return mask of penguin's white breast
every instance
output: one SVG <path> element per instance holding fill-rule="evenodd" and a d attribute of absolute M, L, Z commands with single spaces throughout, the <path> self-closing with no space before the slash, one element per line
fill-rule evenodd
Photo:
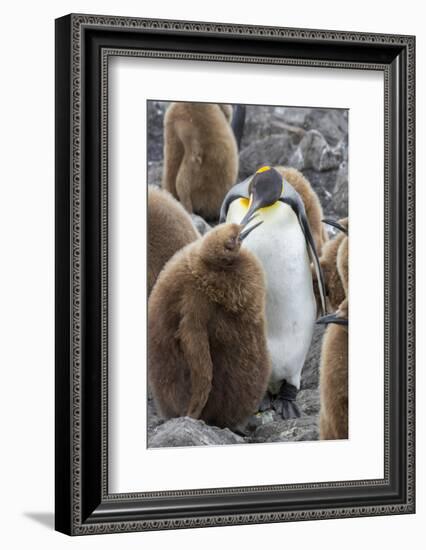
<path fill-rule="evenodd" d="M 260 218 L 265 222 L 248 235 L 243 245 L 253 252 L 261 262 L 266 273 L 267 293 L 266 315 L 267 319 L 268 345 L 273 365 L 272 379 L 286 380 L 297 385 L 306 355 L 311 342 L 316 312 L 316 305 L 313 292 L 311 268 L 305 238 L 297 217 L 289 205 L 280 202 L 259 211 L 259 217 L 251 223 L 256 223 Z M 237 199 L 231 203 L 227 217 L 228 222 L 239 223 L 247 211 L 247 201 Z"/>
<path fill-rule="evenodd" d="M 257 256 L 263 265 L 266 273 L 268 290 L 279 296 L 285 295 L 293 301 L 298 302 L 306 294 L 310 295 L 312 288 L 312 278 L 309 257 L 305 237 L 295 214 L 290 206 L 284 203 L 279 202 L 274 205 L 260 210 L 257 217 L 252 221 L 250 225 L 262 220 L 262 224 L 248 235 L 243 244 Z M 236 200 L 231 204 L 226 221 L 239 223 L 247 211 L 244 203 L 240 200 Z M 307 292 L 302 291 L 306 288 Z"/>

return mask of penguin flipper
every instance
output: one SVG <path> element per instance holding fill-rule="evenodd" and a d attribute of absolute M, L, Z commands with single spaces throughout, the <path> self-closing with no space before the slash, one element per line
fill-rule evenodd
<path fill-rule="evenodd" d="M 334 227 L 346 235 L 348 235 L 348 228 L 343 226 L 342 224 L 335 220 L 331 219 L 322 219 L 322 222 L 333 227 Z"/>
<path fill-rule="evenodd" d="M 326 289 L 322 270 L 316 249 L 315 242 L 312 235 L 306 215 L 304 215 L 299 217 L 299 221 L 304 231 L 306 242 L 307 240 L 308 249 L 310 254 L 311 260 L 314 265 L 317 278 L 321 301 L 323 315 L 327 314 L 326 303 Z"/>
<path fill-rule="evenodd" d="M 304 234 L 309 254 L 311 261 L 314 265 L 318 283 L 322 309 L 322 315 L 327 314 L 326 305 L 326 289 L 322 270 L 318 256 L 314 239 L 313 238 L 302 200 L 298 194 L 292 189 L 291 196 L 282 196 L 279 200 L 291 206 L 297 217 L 302 230 Z"/>
<path fill-rule="evenodd" d="M 239 198 L 249 198 L 249 183 L 251 176 L 243 181 L 234 185 L 228 192 L 223 201 L 221 208 L 219 222 L 222 223 L 226 221 L 227 214 L 230 206 L 233 201 Z"/>
<path fill-rule="evenodd" d="M 340 316 L 339 317 L 338 312 L 335 312 L 321 317 L 317 320 L 317 324 L 336 324 L 346 326 L 348 326 L 348 319 Z"/>

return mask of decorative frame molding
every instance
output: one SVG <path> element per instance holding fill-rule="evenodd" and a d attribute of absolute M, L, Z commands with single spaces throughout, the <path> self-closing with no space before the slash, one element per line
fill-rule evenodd
<path fill-rule="evenodd" d="M 70 15 L 56 20 L 56 430 L 56 529 L 74 535 L 132 531 L 411 513 L 415 510 L 414 405 L 414 314 L 415 88 L 415 39 L 411 36 L 386 35 L 180 21 L 156 20 L 88 15 Z M 116 55 L 190 60 L 293 65 L 383 71 L 385 84 L 385 386 L 384 479 L 373 480 L 147 493 L 108 494 L 107 453 L 108 356 L 107 351 L 108 280 L 107 217 L 108 185 L 108 58 Z M 176 507 L 176 498 L 186 499 L 186 506 Z"/>

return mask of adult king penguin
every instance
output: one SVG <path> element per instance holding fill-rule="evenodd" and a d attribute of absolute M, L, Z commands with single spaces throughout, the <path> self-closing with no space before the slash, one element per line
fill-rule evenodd
<path fill-rule="evenodd" d="M 221 210 L 221 221 L 245 224 L 252 217 L 257 221 L 262 220 L 263 224 L 246 238 L 246 245 L 257 257 L 263 266 L 266 276 L 266 313 L 268 348 L 271 358 L 272 370 L 267 393 L 261 408 L 273 407 L 284 419 L 300 416 L 300 412 L 295 402 L 300 385 L 301 373 L 311 342 L 317 314 L 317 310 L 312 281 L 311 260 L 315 266 L 320 293 L 323 315 L 325 311 L 325 298 L 324 283 L 316 249 L 301 197 L 276 169 L 264 165 L 252 176 L 231 188 L 224 200 Z"/>

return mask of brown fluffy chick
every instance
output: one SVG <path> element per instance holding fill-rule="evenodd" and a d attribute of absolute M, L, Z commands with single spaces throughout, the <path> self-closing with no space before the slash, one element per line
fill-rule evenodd
<path fill-rule="evenodd" d="M 306 214 L 315 243 L 318 256 L 321 256 L 323 247 L 328 240 L 328 234 L 322 222 L 323 216 L 323 212 L 321 204 L 317 195 L 310 183 L 301 172 L 294 168 L 281 166 L 275 166 L 275 168 L 291 185 L 295 189 L 302 199 L 305 207 Z"/>
<path fill-rule="evenodd" d="M 162 186 L 178 199 L 189 213 L 195 212 L 207 220 L 218 220 L 223 199 L 230 188 L 236 181 L 238 170 L 238 152 L 237 145 L 230 122 L 232 114 L 232 106 L 223 104 L 176 102 L 170 105 L 165 115 L 164 124 L 164 172 Z"/>
<path fill-rule="evenodd" d="M 321 402 L 320 415 L 320 440 L 348 439 L 348 308 L 348 251 L 348 237 L 344 236 L 338 249 L 336 261 L 337 272 L 344 290 L 345 296 L 336 313 L 325 317 L 319 321 L 327 324 L 327 326 L 322 345 L 320 375 L 320 398 Z"/>
<path fill-rule="evenodd" d="M 160 272 L 168 260 L 180 249 L 199 238 L 200 236 L 193 224 L 191 218 L 181 205 L 171 194 L 166 191 L 151 185 L 148 188 L 148 295 L 149 295 Z"/>
<path fill-rule="evenodd" d="M 271 368 L 267 347 L 265 328 L 265 281 L 263 269 L 255 256 L 242 246 L 242 241 L 253 228 L 243 230 L 238 224 L 222 224 L 176 254 L 161 273 L 149 299 L 148 308 L 148 377 L 151 390 L 159 413 L 165 418 L 187 416 L 221 427 L 238 428 L 251 414 L 255 413 L 266 390 Z"/>
<path fill-rule="evenodd" d="M 342 280 L 338 272 L 337 261 L 337 256 L 339 248 L 343 241 L 347 238 L 345 232 L 341 231 L 340 230 L 334 238 L 329 240 L 324 246 L 320 260 L 327 296 L 328 306 L 329 310 L 336 311 L 341 303 L 345 298 L 345 292 Z M 344 228 L 347 233 L 349 229 L 349 222 L 347 217 L 338 221 L 337 224 Z"/>

